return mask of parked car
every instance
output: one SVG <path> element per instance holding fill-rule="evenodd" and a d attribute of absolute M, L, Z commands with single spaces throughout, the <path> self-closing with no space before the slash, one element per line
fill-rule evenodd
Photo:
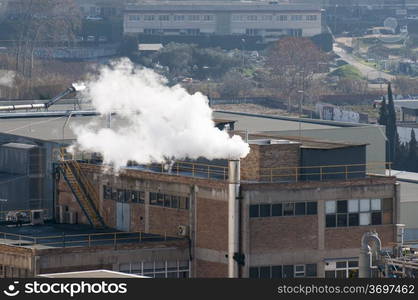
<path fill-rule="evenodd" d="M 95 36 L 87 36 L 87 41 L 90 42 L 94 42 L 95 40 Z"/>
<path fill-rule="evenodd" d="M 86 20 L 95 21 L 103 20 L 103 18 L 98 16 L 88 16 L 87 15 Z"/>

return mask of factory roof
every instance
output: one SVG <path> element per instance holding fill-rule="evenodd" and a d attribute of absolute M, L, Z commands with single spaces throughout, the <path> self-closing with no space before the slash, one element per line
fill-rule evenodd
<path fill-rule="evenodd" d="M 36 145 L 25 144 L 21 143 L 17 143 L 11 142 L 12 143 L 7 143 L 0 146 L 4 147 L 17 149 L 28 150 L 37 147 Z"/>

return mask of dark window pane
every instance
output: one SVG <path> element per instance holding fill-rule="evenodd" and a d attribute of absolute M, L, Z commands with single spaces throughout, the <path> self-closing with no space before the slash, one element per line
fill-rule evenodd
<path fill-rule="evenodd" d="M 250 217 L 259 217 L 259 205 L 250 205 Z"/>
<path fill-rule="evenodd" d="M 347 214 L 337 214 L 337 227 L 346 227 L 347 225 Z"/>
<path fill-rule="evenodd" d="M 316 277 L 317 275 L 317 265 L 315 264 L 307 264 L 306 267 L 306 276 L 311 277 Z"/>
<path fill-rule="evenodd" d="M 271 211 L 270 213 L 271 207 L 271 205 L 269 204 L 262 204 L 264 205 L 260 205 L 260 217 L 270 217 L 271 215 Z"/>
<path fill-rule="evenodd" d="M 294 203 L 285 203 L 283 207 L 283 212 L 284 216 L 293 216 L 294 214 Z"/>
<path fill-rule="evenodd" d="M 186 207 L 186 197 L 178 197 L 179 201 L 179 208 L 181 209 L 185 209 Z"/>
<path fill-rule="evenodd" d="M 358 267 L 358 261 L 350 261 L 349 260 L 348 265 L 350 268 L 357 267 Z"/>
<path fill-rule="evenodd" d="M 345 278 L 347 277 L 347 273 L 346 270 L 337 270 L 336 272 L 337 278 Z"/>
<path fill-rule="evenodd" d="M 171 203 L 171 196 L 169 195 L 164 195 L 164 206 L 166 207 L 170 207 Z"/>
<path fill-rule="evenodd" d="M 335 278 L 336 276 L 335 271 L 325 271 L 325 278 Z"/>
<path fill-rule="evenodd" d="M 177 196 L 171 196 L 171 202 L 172 200 L 171 205 L 171 207 L 174 208 L 178 208 L 179 203 L 178 202 L 179 197 Z"/>
<path fill-rule="evenodd" d="M 185 208 L 186 206 L 186 209 L 189 209 L 189 197 L 185 197 L 186 204 Z"/>
<path fill-rule="evenodd" d="M 337 201 L 337 213 L 346 213 L 347 211 L 347 200 L 339 200 L 341 201 Z"/>
<path fill-rule="evenodd" d="M 249 278 L 259 278 L 259 268 L 257 267 L 250 267 L 249 274 Z"/>
<path fill-rule="evenodd" d="M 118 194 L 117 190 L 113 189 L 115 190 L 112 190 L 112 194 L 111 199 L 115 201 L 119 200 L 118 199 Z"/>
<path fill-rule="evenodd" d="M 164 204 L 164 194 L 158 193 L 157 194 L 157 200 L 156 205 L 163 206 Z"/>
<path fill-rule="evenodd" d="M 347 271 L 349 272 L 349 278 L 358 278 L 358 274 L 359 270 L 358 269 L 356 270 L 351 270 Z"/>
<path fill-rule="evenodd" d="M 381 225 L 382 223 L 382 221 L 381 212 L 372 212 L 371 217 L 371 221 L 372 225 Z"/>
<path fill-rule="evenodd" d="M 266 279 L 270 279 L 271 278 L 270 275 L 270 267 L 260 267 L 260 278 Z"/>
<path fill-rule="evenodd" d="M 150 193 L 150 204 L 155 205 L 156 205 L 157 201 L 157 193 L 151 192 Z"/>
<path fill-rule="evenodd" d="M 336 268 L 345 268 L 347 267 L 347 263 L 346 261 L 342 261 L 340 262 L 336 262 Z"/>
<path fill-rule="evenodd" d="M 357 213 L 353 213 L 349 214 L 349 226 L 359 226 L 359 214 Z"/>
<path fill-rule="evenodd" d="M 336 227 L 336 215 L 334 214 L 330 215 L 326 215 L 326 227 Z"/>
<path fill-rule="evenodd" d="M 272 216 L 282 216 L 282 204 L 273 204 L 272 207 Z"/>
<path fill-rule="evenodd" d="M 316 215 L 317 213 L 317 202 L 308 202 L 307 205 L 307 215 Z"/>
<path fill-rule="evenodd" d="M 283 278 L 293 278 L 294 276 L 294 269 L 293 265 L 286 265 L 284 266 L 283 267 Z"/>
<path fill-rule="evenodd" d="M 304 202 L 302 203 L 295 203 L 295 215 L 305 215 L 306 213 L 306 203 Z"/>
<path fill-rule="evenodd" d="M 282 266 L 272 266 L 272 278 L 282 278 Z"/>

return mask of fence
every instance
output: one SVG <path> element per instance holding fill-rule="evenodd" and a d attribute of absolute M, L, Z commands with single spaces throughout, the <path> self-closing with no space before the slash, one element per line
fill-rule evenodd
<path fill-rule="evenodd" d="M 160 242 L 162 241 L 175 240 L 179 239 L 179 237 L 175 237 L 164 235 L 147 234 L 142 232 L 120 232 L 98 233 L 71 235 L 66 235 L 66 234 L 51 236 L 42 236 L 36 237 L 4 232 L 0 232 L 0 244 L 19 246 L 32 246 L 39 245 L 53 247 L 88 247 L 108 245 L 113 245 L 115 246 L 122 243 Z"/>
<path fill-rule="evenodd" d="M 315 181 L 320 181 L 336 179 L 345 180 L 359 178 L 363 178 L 367 176 L 367 174 L 385 175 L 388 168 L 389 172 L 389 176 L 391 176 L 391 163 L 381 162 L 372 162 L 374 163 L 362 164 L 320 165 L 316 166 L 306 166 L 267 168 L 261 168 L 259 176 L 260 181 L 265 182 L 282 182 Z"/>

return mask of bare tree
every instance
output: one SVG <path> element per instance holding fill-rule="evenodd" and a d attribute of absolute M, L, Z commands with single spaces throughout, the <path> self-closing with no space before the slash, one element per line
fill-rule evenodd
<path fill-rule="evenodd" d="M 20 74 L 26 77 L 31 77 L 33 72 L 33 61 L 35 48 L 41 46 L 49 46 L 54 45 L 57 41 L 70 40 L 74 40 L 74 35 L 81 23 L 81 18 L 79 10 L 75 4 L 74 0 L 18 0 L 14 7 L 15 11 L 17 28 L 17 35 L 15 51 L 16 62 L 15 70 Z"/>
<path fill-rule="evenodd" d="M 395 87 L 396 93 L 404 95 L 404 96 L 418 94 L 418 80 L 404 76 L 397 76 L 393 82 L 393 83 Z"/>
<path fill-rule="evenodd" d="M 314 78 L 314 74 L 320 70 L 322 64 L 326 64 L 327 60 L 327 56 L 309 39 L 303 38 L 288 37 L 280 40 L 270 48 L 266 63 L 266 67 L 270 70 L 270 84 L 279 90 L 279 96 L 288 100 L 290 110 L 290 98 L 296 97 L 298 90 L 306 91 L 311 84 Z"/>

